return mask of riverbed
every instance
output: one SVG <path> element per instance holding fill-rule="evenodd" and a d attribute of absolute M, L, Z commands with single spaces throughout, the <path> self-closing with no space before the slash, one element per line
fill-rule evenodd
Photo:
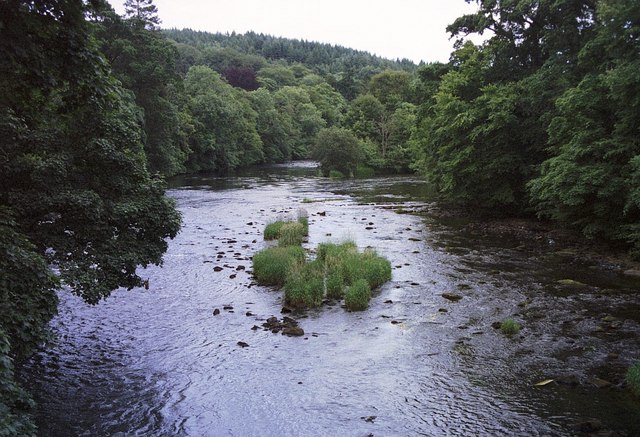
<path fill-rule="evenodd" d="M 37 422 L 42 436 L 180 435 L 189 436 L 459 436 L 479 435 L 566 436 L 594 431 L 624 436 L 640 435 L 640 403 L 624 387 L 625 369 L 640 358 L 640 283 L 608 265 L 586 262 L 551 240 L 531 248 L 516 236 L 497 236 L 474 232 L 460 219 L 434 214 L 425 181 L 411 176 L 336 181 L 318 177 L 313 162 L 256 168 L 236 176 L 199 175 L 172 180 L 168 195 L 175 199 L 184 219 L 181 233 L 169 243 L 163 266 L 140 270 L 140 275 L 149 281 L 149 289 L 119 290 L 97 306 L 89 306 L 67 292 L 61 292 L 60 313 L 51 324 L 58 340 L 34 358 L 23 374 L 38 403 Z M 270 316 L 283 317 L 282 291 L 257 285 L 251 275 L 251 255 L 268 245 L 261 237 L 265 224 L 282 217 L 294 217 L 301 211 L 309 216 L 310 234 L 304 245 L 311 257 L 319 242 L 354 240 L 360 248 L 372 247 L 393 264 L 393 279 L 374 293 L 368 311 L 349 312 L 338 302 L 328 302 L 318 309 L 292 314 L 306 334 L 295 338 L 272 333 L 261 326 Z M 506 337 L 495 325 L 510 317 L 521 325 L 520 333 Z"/>

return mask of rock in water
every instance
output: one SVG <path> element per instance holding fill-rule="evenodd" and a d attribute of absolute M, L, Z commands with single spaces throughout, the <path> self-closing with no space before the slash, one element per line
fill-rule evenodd
<path fill-rule="evenodd" d="M 446 299 L 453 302 L 456 302 L 462 299 L 462 296 L 454 293 L 443 293 L 441 296 Z"/>

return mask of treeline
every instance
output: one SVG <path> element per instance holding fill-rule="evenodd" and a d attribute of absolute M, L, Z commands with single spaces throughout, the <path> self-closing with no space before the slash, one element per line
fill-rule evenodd
<path fill-rule="evenodd" d="M 497 210 L 507 214 L 534 213 L 580 230 L 588 237 L 612 241 L 631 248 L 633 254 L 640 257 L 640 3 L 635 0 L 549 0 L 514 2 L 481 0 L 477 13 L 458 18 L 447 30 L 461 39 L 445 74 L 428 66 L 419 72 L 424 83 L 439 78 L 437 88 L 420 106 L 415 136 L 417 157 L 414 166 L 431 181 L 444 199 L 471 207 Z M 480 48 L 462 41 L 462 37 L 474 33 L 492 35 Z"/>
<path fill-rule="evenodd" d="M 412 71 L 417 67 L 409 62 L 391 62 L 363 52 L 322 44 L 297 41 L 250 33 L 243 35 L 225 35 L 183 30 L 158 31 L 152 25 L 155 15 L 148 12 L 135 17 L 123 18 L 110 11 L 95 22 L 97 40 L 115 76 L 132 92 L 141 111 L 141 120 L 145 133 L 145 149 L 150 170 L 166 176 L 203 171 L 225 172 L 248 165 L 308 158 L 317 135 L 322 129 L 340 127 L 353 131 L 359 139 L 363 166 L 380 171 L 407 171 L 409 167 L 408 142 L 415 124 L 414 90 L 419 84 Z"/>

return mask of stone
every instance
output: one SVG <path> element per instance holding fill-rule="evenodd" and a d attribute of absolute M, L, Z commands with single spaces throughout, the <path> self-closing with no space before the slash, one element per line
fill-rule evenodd
<path fill-rule="evenodd" d="M 453 302 L 456 302 L 462 299 L 462 296 L 454 293 L 448 293 L 446 292 L 441 294 L 441 296 L 446 299 Z"/>
<path fill-rule="evenodd" d="M 570 279 L 563 279 L 557 281 L 560 285 L 576 287 L 586 287 L 587 285 L 578 281 Z"/>
<path fill-rule="evenodd" d="M 217 308 L 213 310 L 213 315 L 216 316 L 220 314 L 220 310 Z"/>
<path fill-rule="evenodd" d="M 240 341 L 239 342 L 238 340 L 237 345 L 243 348 L 249 347 L 249 346 L 246 342 Z"/>
<path fill-rule="evenodd" d="M 628 269 L 630 270 L 626 270 L 622 273 L 626 276 L 635 277 L 640 278 L 640 270 L 638 269 Z"/>
<path fill-rule="evenodd" d="M 282 330 L 282 335 L 291 336 L 296 336 L 296 337 L 305 335 L 304 334 L 304 330 L 302 328 L 295 326 L 289 326 L 291 327 L 287 327 Z"/>
<path fill-rule="evenodd" d="M 212 269 L 216 272 L 219 272 L 223 270 L 223 268 L 218 266 L 217 266 Z"/>

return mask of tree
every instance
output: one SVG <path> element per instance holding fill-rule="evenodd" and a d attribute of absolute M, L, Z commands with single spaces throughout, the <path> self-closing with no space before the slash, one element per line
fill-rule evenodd
<path fill-rule="evenodd" d="M 95 46 L 91 26 L 85 18 L 99 13 L 106 6 L 98 1 L 85 4 L 79 0 L 63 2 L 42 0 L 28 3 L 13 1 L 0 3 L 0 187 L 0 305 L 3 309 L 0 319 L 0 376 L 1 388 L 0 415 L 1 433 L 33 434 L 33 427 L 25 413 L 30 404 L 28 397 L 11 378 L 15 363 L 46 338 L 46 325 L 58 306 L 54 290 L 60 282 L 89 303 L 96 303 L 119 287 L 133 287 L 142 284 L 135 268 L 153 263 L 159 264 L 167 247 L 166 239 L 175 237 L 181 220 L 173 202 L 164 196 L 163 182 L 150 176 L 147 170 L 137 110 L 131 97 L 109 73 L 107 65 Z M 55 265 L 58 273 L 54 277 L 50 267 Z"/>
<path fill-rule="evenodd" d="M 182 134 L 179 130 L 181 126 L 176 102 L 170 99 L 176 95 L 173 91 L 182 87 L 181 79 L 176 73 L 177 49 L 160 34 L 139 25 L 136 17 L 124 21 L 111 10 L 96 20 L 97 35 L 101 51 L 107 58 L 115 75 L 135 96 L 136 104 L 141 108 L 140 121 L 145 133 L 143 138 L 148 164 L 151 171 L 160 173 L 166 176 L 171 176 L 185 172 L 185 162 L 190 151 L 180 140 Z"/>
<path fill-rule="evenodd" d="M 153 0 L 126 0 L 124 4 L 125 8 L 125 17 L 131 20 L 137 25 L 149 30 L 155 30 L 160 24 L 157 7 L 153 4 Z"/>
<path fill-rule="evenodd" d="M 262 142 L 256 128 L 257 115 L 240 90 L 236 90 L 224 81 L 218 73 L 205 66 L 195 66 L 190 68 L 185 80 L 185 91 L 188 97 L 187 109 L 193 121 L 194 129 L 188 141 L 192 152 L 187 163 L 188 171 L 226 171 L 264 161 Z"/>
<path fill-rule="evenodd" d="M 332 127 L 323 129 L 319 132 L 312 150 L 312 158 L 320 162 L 322 171 L 327 174 L 332 170 L 336 170 L 341 172 L 346 175 L 352 174 L 363 157 L 360 143 L 357 137 L 350 131 L 343 128 Z"/>
<path fill-rule="evenodd" d="M 529 185 L 533 203 L 540 216 L 547 217 L 578 228 L 589 238 L 604 238 L 630 245 L 634 254 L 640 257 L 640 140 L 640 45 L 637 36 L 640 31 L 640 8 L 636 1 L 616 0 L 599 3 L 597 24 L 594 39 L 584 46 L 580 54 L 581 66 L 588 71 L 578 85 L 567 90 L 556 102 L 557 113 L 549 125 L 549 149 L 552 156 L 542 164 L 539 177 L 532 180 Z"/>

